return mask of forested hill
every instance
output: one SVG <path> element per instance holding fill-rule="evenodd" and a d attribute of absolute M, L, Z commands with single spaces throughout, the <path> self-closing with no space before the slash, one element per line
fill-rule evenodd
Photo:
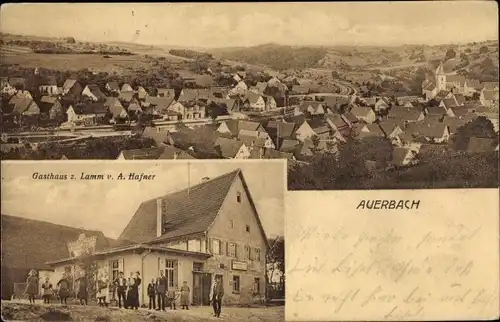
<path fill-rule="evenodd" d="M 229 48 L 212 49 L 210 52 L 220 58 L 235 61 L 258 65 L 265 65 L 273 69 L 282 70 L 292 68 L 304 68 L 315 67 L 320 60 L 325 57 L 328 49 L 320 47 L 301 47 L 281 45 L 271 44 L 266 44 L 251 47 Z"/>

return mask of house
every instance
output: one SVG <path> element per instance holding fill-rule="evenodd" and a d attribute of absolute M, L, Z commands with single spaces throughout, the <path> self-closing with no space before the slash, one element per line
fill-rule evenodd
<path fill-rule="evenodd" d="M 429 106 L 425 108 L 426 117 L 431 118 L 431 117 L 438 118 L 439 118 L 447 114 L 447 111 L 445 107 L 444 108 L 441 104 L 438 106 Z"/>
<path fill-rule="evenodd" d="M 384 132 L 378 124 L 359 124 L 354 128 L 354 132 L 356 135 L 356 139 L 360 139 L 368 137 L 385 137 L 385 133 Z"/>
<path fill-rule="evenodd" d="M 256 94 L 263 95 L 265 94 L 265 91 L 268 85 L 268 83 L 266 82 L 257 82 L 256 86 L 251 88 L 250 87 L 250 92 L 251 91 Z"/>
<path fill-rule="evenodd" d="M 354 105 L 350 111 L 354 116 L 360 120 L 364 121 L 364 122 L 369 124 L 375 122 L 376 118 L 376 115 L 372 108 L 366 106 Z"/>
<path fill-rule="evenodd" d="M 351 128 L 352 128 L 352 124 L 350 122 L 345 116 L 338 114 L 327 114 L 325 118 L 325 119 L 327 123 L 334 131 L 339 133 L 341 136 L 348 136 Z"/>
<path fill-rule="evenodd" d="M 447 125 L 442 123 L 435 123 L 433 124 L 430 123 L 426 124 L 419 124 L 416 133 L 424 137 L 426 141 L 433 143 L 445 143 L 449 140 L 450 134 L 449 129 Z"/>
<path fill-rule="evenodd" d="M 84 122 L 90 124 L 96 124 L 98 120 L 105 118 L 108 113 L 108 108 L 101 102 L 96 102 L 98 103 L 85 104 L 77 106 L 70 105 L 66 111 L 68 122 L 73 123 L 77 123 Z"/>
<path fill-rule="evenodd" d="M 20 115 L 29 116 L 39 115 L 40 113 L 40 109 L 39 107 L 33 99 L 14 96 L 10 100 L 8 105 L 12 105 L 12 114 L 20 116 Z"/>
<path fill-rule="evenodd" d="M 171 88 L 159 88 L 157 89 L 158 93 L 157 97 L 165 97 L 173 99 L 175 98 L 175 90 Z"/>
<path fill-rule="evenodd" d="M 256 111 L 265 111 L 266 109 L 266 102 L 262 96 L 249 91 L 246 94 L 246 99 L 244 102 L 245 106 L 250 109 Z"/>
<path fill-rule="evenodd" d="M 51 96 L 43 96 L 40 101 L 39 106 L 41 113 L 44 113 L 48 115 L 50 119 L 55 119 L 59 116 L 64 115 L 64 113 L 62 105 L 60 101 L 57 97 Z"/>
<path fill-rule="evenodd" d="M 121 89 L 120 92 L 132 92 L 134 91 L 130 84 L 124 83 L 126 84 L 123 84 Z"/>
<path fill-rule="evenodd" d="M 118 239 L 123 245 L 94 252 L 94 256 L 98 261 L 99 271 L 111 280 L 122 270 L 127 277 L 131 272 L 139 271 L 143 282 L 139 289 L 140 303 L 147 303 L 147 282 L 159 275 L 159 271 L 163 270 L 168 282 L 168 288 L 179 288 L 185 280 L 191 289 L 189 303 L 193 305 L 210 305 L 209 298 L 211 283 L 215 276 L 221 276 L 226 291 L 222 304 L 250 304 L 252 300 L 245 293 L 250 291 L 254 294 L 265 294 L 266 286 L 265 278 L 266 270 L 265 258 L 268 247 L 267 239 L 250 191 L 241 170 L 237 170 L 212 179 L 206 178 L 199 184 L 145 201 L 140 205 Z M 47 263 L 57 272 L 74 262 L 74 257 Z"/>
<path fill-rule="evenodd" d="M 159 147 L 154 147 L 152 148 L 135 149 L 129 150 L 122 150 L 117 158 L 117 160 L 151 160 L 158 159 L 162 153 L 163 151 L 163 147 L 157 148 Z"/>
<path fill-rule="evenodd" d="M 408 122 L 415 122 L 422 121 L 425 117 L 425 116 L 424 112 L 418 109 L 413 108 L 401 107 L 396 107 L 396 106 L 391 108 L 388 114 L 388 119 L 401 121 Z"/>
<path fill-rule="evenodd" d="M 250 155 L 250 149 L 246 146 L 244 142 L 238 140 L 230 139 L 222 137 L 218 137 L 214 144 L 214 148 L 222 158 L 231 159 L 248 159 Z"/>
<path fill-rule="evenodd" d="M 284 159 L 293 161 L 295 158 L 293 154 L 279 151 L 276 150 L 271 148 L 253 148 L 251 151 L 250 159 Z"/>
<path fill-rule="evenodd" d="M 238 110 L 238 103 L 236 99 L 232 99 L 216 98 L 217 99 L 213 99 L 210 101 L 221 107 L 226 108 L 227 112 L 239 111 Z"/>
<path fill-rule="evenodd" d="M 121 118 L 127 118 L 128 114 L 118 98 L 114 97 L 108 97 L 104 105 L 109 111 L 112 115 L 114 119 Z"/>
<path fill-rule="evenodd" d="M 26 87 L 27 82 L 26 78 L 18 77 L 13 77 L 6 79 L 4 78 L 2 82 L 2 88 L 7 87 L 9 93 L 10 91 L 11 93 L 11 89 L 19 90 L 23 90 L 27 88 Z"/>
<path fill-rule="evenodd" d="M 184 119 L 190 120 L 191 119 L 201 119 L 205 118 L 205 104 L 194 101 L 177 101 L 170 105 L 168 109 L 170 111 L 178 113 Z"/>
<path fill-rule="evenodd" d="M 323 115 L 325 114 L 325 110 L 323 105 L 321 102 L 313 101 L 303 101 L 301 105 L 295 108 L 294 113 L 294 115 L 308 114 L 311 115 Z"/>
<path fill-rule="evenodd" d="M 270 137 L 274 140 L 277 138 L 282 139 L 290 139 L 294 137 L 296 128 L 297 128 L 296 123 L 290 122 L 275 121 L 271 120 L 272 121 L 269 121 L 266 127 L 266 130 Z"/>
<path fill-rule="evenodd" d="M 474 79 L 466 79 L 466 81 L 464 87 L 464 95 L 469 97 L 473 95 L 476 92 L 480 92 L 480 91 L 482 88 L 482 86 L 478 80 Z"/>
<path fill-rule="evenodd" d="M 191 159 L 195 159 L 194 157 L 187 152 L 172 146 L 168 145 L 164 146 L 164 147 L 162 152 L 158 158 L 158 159 L 163 160 L 180 160 Z"/>
<path fill-rule="evenodd" d="M 138 86 L 137 91 L 137 98 L 140 100 L 144 101 L 148 96 L 149 95 L 147 91 L 142 86 Z"/>
<path fill-rule="evenodd" d="M 277 103 L 274 97 L 270 96 L 263 96 L 263 98 L 265 102 L 265 110 L 273 110 L 277 108 Z"/>
<path fill-rule="evenodd" d="M 79 97 L 82 92 L 83 88 L 81 84 L 75 79 L 70 78 L 65 81 L 62 88 L 62 92 L 61 94 L 73 97 L 74 98 Z"/>
<path fill-rule="evenodd" d="M 383 97 L 378 99 L 374 106 L 374 111 L 376 112 L 380 112 L 388 110 L 390 108 L 391 104 L 387 98 Z"/>
<path fill-rule="evenodd" d="M 233 89 L 235 93 L 246 94 L 248 88 L 247 84 L 243 81 L 239 81 L 235 87 Z"/>
<path fill-rule="evenodd" d="M 456 106 L 457 108 L 456 100 L 454 99 L 445 99 L 440 102 L 439 107 L 443 108 L 445 111 L 445 115 L 446 115 L 450 117 L 455 117 L 455 115 L 453 111 Z M 435 110 L 437 114 L 439 110 L 434 108 L 431 108 L 431 110 L 429 113 L 434 113 L 432 110 Z"/>
<path fill-rule="evenodd" d="M 463 106 L 465 104 L 466 100 L 465 96 L 462 94 L 456 94 L 454 95 L 455 97 L 456 105 L 459 106 Z"/>
<path fill-rule="evenodd" d="M 2 268 L 1 273 L 2 300 L 11 298 L 14 293 L 14 283 L 22 283 L 26 281 L 26 276 L 31 269 L 37 270 L 41 278 L 49 277 L 52 284 L 56 285 L 61 276 L 61 270 L 56 271 L 45 263 L 64 257 L 70 257 L 76 250 L 72 242 L 79 239 L 86 239 L 92 248 L 98 251 L 113 245 L 113 240 L 106 238 L 102 232 L 98 231 L 75 228 L 32 219 L 24 218 L 2 214 L 1 219 L 2 232 L 1 237 L 1 248 Z M 66 268 L 72 278 L 73 265 Z"/>
<path fill-rule="evenodd" d="M 254 131 L 246 130 L 241 130 L 238 135 L 237 139 L 243 142 L 247 147 L 251 148 L 256 147 L 272 149 L 275 149 L 275 145 L 273 141 L 269 135 L 265 132 Z"/>
<path fill-rule="evenodd" d="M 489 90 L 483 89 L 480 93 L 480 97 L 479 99 L 482 105 L 488 107 L 498 107 L 499 101 L 499 91 L 497 90 Z"/>
<path fill-rule="evenodd" d="M 467 151 L 469 153 L 483 153 L 495 151 L 498 151 L 498 143 L 495 144 L 495 140 L 493 139 L 485 138 L 471 137 L 468 144 Z"/>
<path fill-rule="evenodd" d="M 416 153 L 411 149 L 407 147 L 394 147 L 392 153 L 392 158 L 390 164 L 394 167 L 404 167 L 412 165 L 416 163 L 415 156 L 416 158 Z"/>
<path fill-rule="evenodd" d="M 105 101 L 107 98 L 105 94 L 99 89 L 98 85 L 94 84 L 88 84 L 83 90 L 81 94 L 83 96 L 85 96 L 89 98 L 95 102 L 100 101 Z"/>
<path fill-rule="evenodd" d="M 58 90 L 57 81 L 56 77 L 54 76 L 48 76 L 43 78 L 40 82 L 39 86 L 39 90 L 41 94 L 52 95 L 56 95 L 60 94 Z"/>
<path fill-rule="evenodd" d="M 245 130 L 263 132 L 267 132 L 264 128 L 261 123 L 249 121 L 241 120 L 236 120 L 232 119 L 234 120 L 229 120 L 221 122 L 216 131 L 216 132 L 228 134 L 234 137 L 238 136 L 241 130 Z"/>
<path fill-rule="evenodd" d="M 306 120 L 297 128 L 296 133 L 296 138 L 302 142 L 306 139 L 310 139 L 315 136 L 321 139 L 327 139 L 330 135 L 330 130 L 327 124 L 324 120 L 320 119 L 313 120 Z"/>
<path fill-rule="evenodd" d="M 128 105 L 135 101 L 135 93 L 130 91 L 121 91 L 119 94 L 118 98 L 124 107 L 128 107 Z"/>
<path fill-rule="evenodd" d="M 447 75 L 446 78 L 446 89 L 452 91 L 456 94 L 465 94 L 466 90 L 465 86 L 466 82 L 466 77 L 462 75 L 458 75 L 454 74 L 456 75 Z"/>
<path fill-rule="evenodd" d="M 165 115 L 167 112 L 168 108 L 172 105 L 174 101 L 173 98 L 167 96 L 163 97 L 154 97 L 150 96 L 146 98 L 145 104 L 142 105 L 146 107 L 152 106 L 153 110 L 153 114 L 158 115 Z"/>
<path fill-rule="evenodd" d="M 285 139 L 281 142 L 281 144 L 278 151 L 288 153 L 293 153 L 296 149 L 301 143 L 301 142 L 297 140 Z"/>
<path fill-rule="evenodd" d="M 120 92 L 120 88 L 118 82 L 115 81 L 111 81 L 106 83 L 105 88 L 108 93 L 118 93 Z"/>
<path fill-rule="evenodd" d="M 394 122 L 387 121 L 379 122 L 379 126 L 382 130 L 386 138 L 400 145 L 400 141 L 399 136 L 400 135 L 404 132 L 398 124 Z"/>

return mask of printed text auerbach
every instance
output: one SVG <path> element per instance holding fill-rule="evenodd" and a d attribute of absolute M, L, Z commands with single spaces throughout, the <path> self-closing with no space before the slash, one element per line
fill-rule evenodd
<path fill-rule="evenodd" d="M 415 210 L 419 208 L 420 200 L 385 200 L 378 199 L 376 200 L 361 200 L 356 209 L 360 209 L 381 210 L 385 209 L 390 210 L 397 210 L 402 209 L 411 210 L 415 209 Z"/>

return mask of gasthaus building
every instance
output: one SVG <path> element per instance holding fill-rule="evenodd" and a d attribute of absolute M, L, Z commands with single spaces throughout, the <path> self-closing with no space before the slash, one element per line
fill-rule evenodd
<path fill-rule="evenodd" d="M 267 240 L 255 206 L 241 170 L 237 170 L 212 179 L 205 178 L 197 185 L 153 199 L 145 201 L 141 204 L 119 238 L 119 246 L 93 252 L 99 267 L 99 274 L 110 280 L 116 279 L 119 271 L 123 271 L 126 277 L 137 270 L 142 278 L 140 300 L 142 305 L 147 302 L 147 284 L 163 270 L 171 288 L 180 287 L 185 280 L 191 290 L 191 304 L 196 305 L 209 305 L 209 292 L 215 276 L 221 275 L 224 285 L 225 295 L 222 301 L 228 304 L 234 303 L 243 304 L 250 303 L 264 297 L 266 288 L 265 284 Z M 74 250 L 69 258 L 53 261 L 48 263 L 58 275 L 67 272 L 78 275 L 76 267 L 76 256 L 83 246 L 78 245 L 93 245 L 83 235 L 79 239 L 68 246 Z"/>

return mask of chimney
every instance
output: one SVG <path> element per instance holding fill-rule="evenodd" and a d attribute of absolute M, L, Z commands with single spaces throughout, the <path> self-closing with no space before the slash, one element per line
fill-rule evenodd
<path fill-rule="evenodd" d="M 203 177 L 202 180 L 202 182 L 205 182 L 210 180 L 210 178 L 208 177 Z"/>
<path fill-rule="evenodd" d="M 163 213 L 163 201 L 161 198 L 157 198 L 156 200 L 157 206 L 157 233 L 157 237 L 160 237 L 163 233 L 163 222 L 164 218 Z"/>

